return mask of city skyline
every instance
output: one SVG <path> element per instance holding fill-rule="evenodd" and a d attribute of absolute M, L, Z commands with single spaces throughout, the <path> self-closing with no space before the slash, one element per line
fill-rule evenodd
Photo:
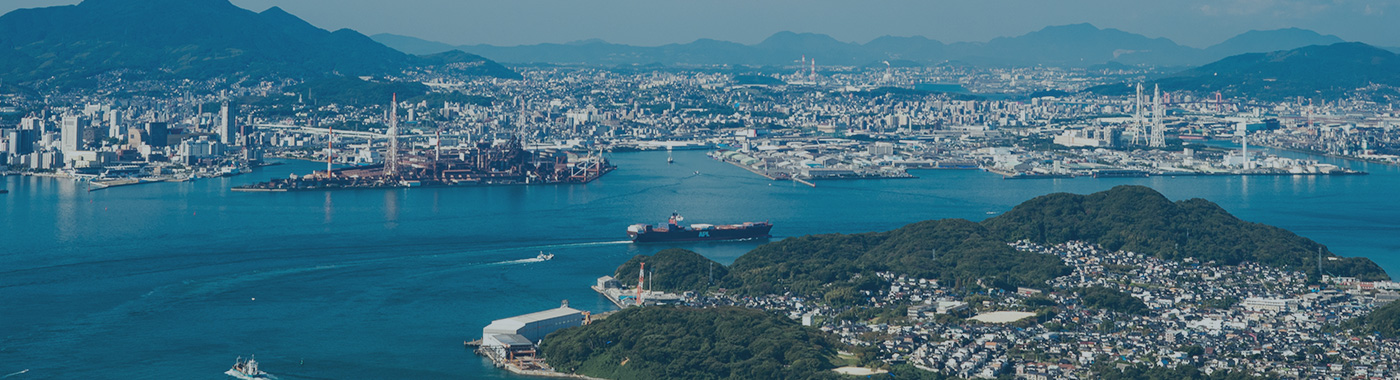
<path fill-rule="evenodd" d="M 982 42 L 998 37 L 1017 36 L 1049 26 L 1082 23 L 1172 40 L 1184 46 L 1207 47 L 1243 32 L 1297 27 L 1379 46 L 1400 46 L 1395 17 L 1400 1 L 1387 0 L 1372 2 L 1241 0 L 1222 2 L 1115 2 L 1088 0 L 1051 3 L 1022 0 L 964 3 L 930 3 L 907 1 L 884 1 L 872 5 L 835 1 L 800 2 L 786 1 L 756 3 L 731 1 L 701 3 L 618 1 L 580 3 L 552 0 L 522 2 L 486 3 L 428 0 L 388 3 L 367 1 L 289 0 L 233 0 L 235 5 L 258 12 L 277 5 L 319 27 L 331 30 L 349 28 L 368 34 L 390 33 L 461 45 L 486 44 L 508 46 L 599 39 L 614 43 L 649 46 L 713 39 L 752 44 L 780 31 L 822 33 L 842 41 L 862 43 L 881 36 L 922 36 L 944 42 Z M 0 6 L 0 13 L 22 8 L 75 4 L 75 0 L 18 0 Z"/>
<path fill-rule="evenodd" d="M 861 377 L 899 379 L 1400 379 L 1400 231 L 1393 189 L 1400 188 L 1400 38 L 1388 13 L 1400 0 L 1239 0 L 1168 2 L 986 0 L 958 3 L 798 1 L 530 0 L 490 3 L 413 0 L 388 4 L 359 0 L 9 0 L 0 7 L 0 305 L 0 327 L 0 378 L 315 378 L 508 379 L 529 377 L 843 380 Z"/>

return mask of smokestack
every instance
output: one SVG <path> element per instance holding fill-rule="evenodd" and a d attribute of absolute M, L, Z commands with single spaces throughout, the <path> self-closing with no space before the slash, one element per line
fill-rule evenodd
<path fill-rule="evenodd" d="M 636 298 L 636 305 L 639 306 L 643 305 L 642 298 L 644 281 L 645 269 L 644 270 L 645 263 L 641 261 L 640 265 L 638 283 Z"/>

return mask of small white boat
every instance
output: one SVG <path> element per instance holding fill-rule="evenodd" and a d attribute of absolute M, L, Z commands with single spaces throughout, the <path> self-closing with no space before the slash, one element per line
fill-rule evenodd
<path fill-rule="evenodd" d="M 261 380 L 272 379 L 271 375 L 260 370 L 258 364 L 252 356 L 248 360 L 244 360 L 239 356 L 232 368 L 225 372 L 226 375 L 245 380 Z"/>
<path fill-rule="evenodd" d="M 555 255 L 551 253 L 549 254 L 544 253 L 541 251 L 537 256 L 536 258 L 541 261 L 546 261 L 551 260 L 554 256 Z"/>

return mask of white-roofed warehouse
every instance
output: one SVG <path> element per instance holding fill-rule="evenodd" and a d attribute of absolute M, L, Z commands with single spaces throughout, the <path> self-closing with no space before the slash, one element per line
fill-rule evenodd
<path fill-rule="evenodd" d="M 518 338 L 505 338 L 506 342 L 496 336 L 517 335 L 532 343 L 537 343 L 550 333 L 563 328 L 580 326 L 584 325 L 587 316 L 585 312 L 565 306 L 558 308 L 512 317 L 496 320 L 483 329 L 482 347 L 507 347 L 512 346 L 507 342 L 518 344 Z"/>

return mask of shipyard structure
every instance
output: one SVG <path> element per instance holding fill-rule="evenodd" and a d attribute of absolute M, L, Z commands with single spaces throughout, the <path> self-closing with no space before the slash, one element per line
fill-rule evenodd
<path fill-rule="evenodd" d="M 429 152 L 417 152 L 386 159 L 386 163 L 317 171 L 305 176 L 287 178 L 232 188 L 236 191 L 282 191 L 357 188 L 379 188 L 453 186 L 551 184 L 570 183 L 575 184 L 588 183 L 615 169 L 606 159 L 598 155 L 559 150 L 526 151 L 518 140 L 512 139 L 464 147 L 442 148 Z"/>
<path fill-rule="evenodd" d="M 590 312 L 569 308 L 567 300 L 562 303 L 561 307 L 518 316 L 495 320 L 489 325 L 482 329 L 482 339 L 465 343 L 468 348 L 475 347 L 475 352 L 492 360 L 497 367 L 506 369 L 516 374 L 560 377 L 561 373 L 555 371 L 538 356 L 538 346 L 548 334 L 561 329 L 586 325 L 592 322 L 593 318 Z"/>
<path fill-rule="evenodd" d="M 551 149 L 526 151 L 517 137 L 465 146 L 441 147 L 441 135 L 434 139 L 436 143 L 432 150 L 412 150 L 402 153 L 399 148 L 398 102 L 395 94 L 388 117 L 384 158 L 381 164 L 335 169 L 332 164 L 334 145 L 334 132 L 327 129 L 327 170 L 300 177 L 293 175 L 289 178 L 236 187 L 233 191 L 277 191 L 440 186 L 586 183 L 598 178 L 615 168 L 604 158 L 598 155 Z"/>

